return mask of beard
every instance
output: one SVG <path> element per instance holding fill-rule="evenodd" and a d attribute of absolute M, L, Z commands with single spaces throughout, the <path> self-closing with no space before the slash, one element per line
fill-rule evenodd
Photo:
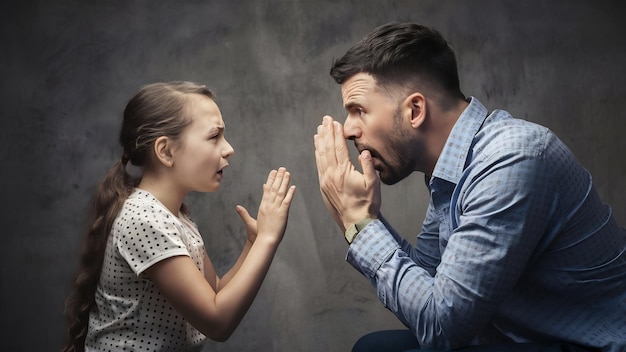
<path fill-rule="evenodd" d="M 392 185 L 397 183 L 407 177 L 413 172 L 420 153 L 420 148 L 415 143 L 407 132 L 403 129 L 401 124 L 400 107 L 398 106 L 393 118 L 394 123 L 392 132 L 385 136 L 387 141 L 385 146 L 386 154 L 385 158 L 377 149 L 367 145 L 357 145 L 357 149 L 361 151 L 366 149 L 369 150 L 373 158 L 377 159 L 380 163 L 377 168 L 381 182 L 387 185 Z"/>

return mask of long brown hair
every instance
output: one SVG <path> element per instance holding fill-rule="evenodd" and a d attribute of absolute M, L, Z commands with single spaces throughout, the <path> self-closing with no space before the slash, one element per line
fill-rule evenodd
<path fill-rule="evenodd" d="M 214 93 L 205 86 L 190 82 L 174 81 L 176 82 L 156 83 L 144 86 L 128 103 L 125 109 L 119 139 L 123 152 L 121 159 L 113 164 L 100 183 L 93 202 L 87 230 L 82 242 L 78 270 L 71 290 L 65 302 L 64 314 L 68 322 L 67 341 L 62 352 L 83 351 L 88 328 L 90 310 L 96 309 L 95 294 L 102 268 L 108 237 L 114 222 L 126 199 L 138 184 L 141 178 L 131 176 L 126 169 L 127 163 L 142 167 L 146 166 L 155 140 L 161 136 L 166 136 L 176 141 L 191 121 L 185 113 L 184 105 L 189 94 L 201 94 L 215 100 Z M 182 211 L 186 212 L 186 208 L 183 204 Z"/>

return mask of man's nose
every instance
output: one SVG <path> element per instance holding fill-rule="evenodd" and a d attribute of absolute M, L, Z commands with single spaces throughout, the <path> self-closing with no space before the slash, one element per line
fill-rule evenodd
<path fill-rule="evenodd" d="M 353 140 L 361 137 L 361 133 L 362 133 L 358 122 L 356 118 L 351 117 L 348 115 L 344 123 L 344 137 L 347 139 Z"/>

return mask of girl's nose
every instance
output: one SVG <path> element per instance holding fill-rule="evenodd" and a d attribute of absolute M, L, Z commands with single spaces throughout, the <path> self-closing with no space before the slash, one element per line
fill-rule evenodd
<path fill-rule="evenodd" d="M 226 145 L 224 147 L 222 152 L 222 156 L 225 158 L 228 158 L 235 153 L 233 148 L 228 141 L 224 140 Z"/>

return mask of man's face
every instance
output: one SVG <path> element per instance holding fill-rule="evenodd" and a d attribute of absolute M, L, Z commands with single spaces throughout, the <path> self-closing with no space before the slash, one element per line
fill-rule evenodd
<path fill-rule="evenodd" d="M 360 154 L 363 150 L 370 150 L 375 168 L 379 173 L 382 182 L 389 185 L 397 183 L 414 171 L 414 165 L 418 151 L 411 140 L 410 126 L 401 115 L 400 103 L 394 100 L 378 86 L 373 76 L 366 73 L 358 73 L 342 84 L 342 96 L 344 105 L 349 113 L 344 124 L 344 135 L 346 139 L 352 139 Z"/>

